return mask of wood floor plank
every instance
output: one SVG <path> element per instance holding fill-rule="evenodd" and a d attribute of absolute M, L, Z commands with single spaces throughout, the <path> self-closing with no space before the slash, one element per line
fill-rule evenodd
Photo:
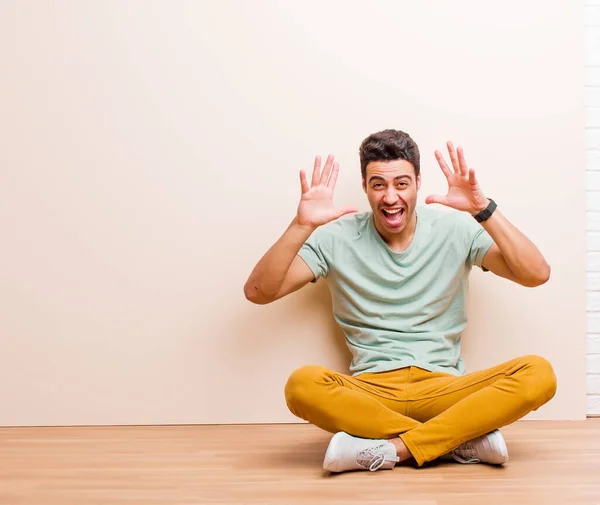
<path fill-rule="evenodd" d="M 461 465 L 453 462 L 429 464 L 425 467 L 401 466 L 392 471 L 356 472 L 334 475 L 323 472 L 321 465 L 330 435 L 310 425 L 181 426 L 129 427 L 0 428 L 0 505 L 110 505 L 275 504 L 326 503 L 336 505 L 359 504 L 442 505 L 545 504 L 600 505 L 600 418 L 578 422 L 521 421 L 503 429 L 510 453 L 510 462 L 501 468 L 484 465 Z"/>

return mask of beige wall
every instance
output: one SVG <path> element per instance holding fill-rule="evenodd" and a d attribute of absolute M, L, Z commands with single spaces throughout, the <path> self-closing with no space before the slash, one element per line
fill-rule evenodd
<path fill-rule="evenodd" d="M 293 218 L 299 193 L 297 170 L 310 167 L 314 154 L 336 153 L 342 165 L 336 201 L 367 208 L 360 186 L 357 152 L 359 141 L 373 131 L 389 127 L 405 129 L 419 142 L 423 155 L 423 186 L 419 200 L 446 187 L 431 153 L 449 138 L 463 145 L 485 191 L 497 201 L 505 214 L 540 246 L 554 268 L 550 283 L 532 291 L 475 271 L 472 277 L 471 326 L 463 341 L 470 371 L 525 353 L 539 353 L 554 362 L 560 385 L 555 400 L 531 417 L 579 420 L 585 413 L 585 244 L 582 25 L 577 1 L 486 3 L 476 1 L 374 2 L 261 2 L 73 1 L 33 2 L 4 0 L 0 5 L 0 59 L 3 63 L 0 99 L 0 212 L 2 239 L 0 270 L 0 425 L 207 423 L 294 421 L 284 405 L 282 391 L 287 375 L 300 364 L 321 363 L 344 371 L 348 357 L 330 315 L 327 287 L 320 283 L 268 307 L 253 306 L 244 299 L 242 288 L 250 269 Z"/>

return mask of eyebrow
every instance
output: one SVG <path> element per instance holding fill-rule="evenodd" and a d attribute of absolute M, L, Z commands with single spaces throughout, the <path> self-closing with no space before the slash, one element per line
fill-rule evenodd
<path fill-rule="evenodd" d="M 405 175 L 396 176 L 394 179 L 394 181 L 401 180 L 399 179 L 407 178 L 411 180 L 412 182 L 412 176 L 411 176 L 407 174 L 403 174 Z M 374 179 L 381 180 L 385 181 L 385 180 L 382 176 L 376 175 L 374 175 L 369 178 L 369 183 L 373 181 Z"/>

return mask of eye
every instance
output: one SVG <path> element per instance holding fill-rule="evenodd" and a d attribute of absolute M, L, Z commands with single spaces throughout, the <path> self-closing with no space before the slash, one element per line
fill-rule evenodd
<path fill-rule="evenodd" d="M 408 183 L 404 182 L 400 182 L 397 186 L 402 189 L 408 187 Z"/>
<path fill-rule="evenodd" d="M 383 184 L 381 183 L 376 183 L 372 186 L 374 190 L 375 189 L 379 189 L 383 187 Z"/>

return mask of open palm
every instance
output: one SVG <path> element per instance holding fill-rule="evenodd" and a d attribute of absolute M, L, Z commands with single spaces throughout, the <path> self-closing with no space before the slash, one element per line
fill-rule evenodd
<path fill-rule="evenodd" d="M 318 155 L 315 160 L 311 183 L 309 187 L 305 171 L 301 170 L 300 175 L 302 195 L 297 212 L 297 220 L 299 224 L 314 227 L 320 226 L 336 219 L 346 214 L 357 211 L 356 207 L 344 207 L 336 208 L 333 203 L 333 194 L 339 171 L 339 167 L 338 163 L 334 161 L 333 155 L 329 155 L 324 168 L 321 173 L 321 159 Z"/>
<path fill-rule="evenodd" d="M 426 198 L 426 203 L 438 203 L 461 211 L 465 211 L 475 214 L 486 208 L 489 202 L 480 188 L 473 169 L 469 169 L 465 159 L 463 150 L 459 147 L 457 151 L 450 141 L 447 145 L 453 169 L 452 171 L 446 163 L 443 156 L 440 151 L 435 151 L 436 158 L 448 182 L 448 192 L 445 196 L 435 195 L 431 195 Z"/>

